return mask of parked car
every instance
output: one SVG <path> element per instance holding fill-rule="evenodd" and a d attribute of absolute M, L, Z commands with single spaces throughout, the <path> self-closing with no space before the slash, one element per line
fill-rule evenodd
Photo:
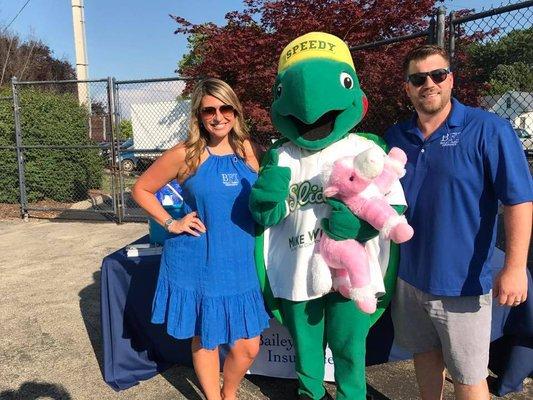
<path fill-rule="evenodd" d="M 121 144 L 120 148 L 123 149 L 127 149 L 133 146 L 133 140 L 132 138 L 128 138 Z"/>
<path fill-rule="evenodd" d="M 128 173 L 136 170 L 143 171 L 151 165 L 156 158 L 150 154 L 147 158 L 143 152 L 137 152 L 135 149 L 133 138 L 120 142 L 118 153 L 115 156 L 115 164 L 120 164 L 121 170 Z M 111 142 L 100 142 L 101 154 L 105 161 L 106 165 L 111 166 L 112 162 L 111 146 Z"/>
<path fill-rule="evenodd" d="M 527 157 L 533 157 L 533 136 L 528 132 L 524 129 L 520 128 L 514 128 L 515 131 L 522 144 L 522 146 Z"/>
<path fill-rule="evenodd" d="M 118 159 L 119 163 L 120 161 L 122 171 L 127 172 L 131 172 L 135 170 L 138 166 L 139 164 L 139 159 L 135 154 L 133 151 L 133 146 L 130 146 L 131 150 L 124 151 L 119 152 Z"/>
<path fill-rule="evenodd" d="M 116 162 L 121 164 L 121 171 L 127 172 L 131 172 L 137 168 L 139 160 L 137 156 L 133 153 L 134 147 L 134 143 L 132 138 L 129 138 L 121 144 L 117 155 L 116 156 Z"/>
<path fill-rule="evenodd" d="M 106 164 L 111 164 L 111 148 L 112 142 L 108 141 L 103 142 L 99 143 L 100 149 L 100 153 L 106 162 Z M 124 140 L 118 140 L 119 146 L 119 147 L 121 151 L 129 148 L 133 145 L 133 141 L 132 137 Z"/>

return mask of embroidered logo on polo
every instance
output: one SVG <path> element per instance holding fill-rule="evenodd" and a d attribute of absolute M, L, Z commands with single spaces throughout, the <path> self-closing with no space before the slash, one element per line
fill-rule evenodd
<path fill-rule="evenodd" d="M 314 204 L 324 203 L 324 198 L 322 188 L 321 186 L 311 184 L 309 181 L 305 181 L 298 184 L 294 184 L 290 186 L 288 203 L 290 212 L 295 211 L 298 207 L 302 207 L 309 203 Z"/>
<path fill-rule="evenodd" d="M 224 173 L 220 175 L 222 176 L 222 181 L 224 185 L 229 187 L 236 186 L 239 184 L 239 175 L 236 173 L 231 173 L 227 174 Z"/>
<path fill-rule="evenodd" d="M 440 145 L 444 147 L 452 146 L 456 146 L 459 142 L 460 138 L 460 136 L 459 136 L 461 132 L 449 132 L 441 137 Z"/>

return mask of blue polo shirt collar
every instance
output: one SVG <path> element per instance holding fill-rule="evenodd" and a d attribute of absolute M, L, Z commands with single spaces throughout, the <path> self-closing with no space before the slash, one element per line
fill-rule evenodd
<path fill-rule="evenodd" d="M 466 107 L 454 98 L 452 98 L 452 108 L 449 116 L 446 122 L 449 127 L 460 127 L 464 126 L 465 120 L 466 111 Z"/>
<path fill-rule="evenodd" d="M 454 98 L 451 99 L 452 107 L 450 113 L 443 125 L 438 128 L 427 140 L 428 142 L 433 141 L 441 137 L 445 133 L 449 131 L 451 127 L 452 128 L 463 127 L 465 118 L 466 107 Z M 418 126 L 417 121 L 418 116 L 415 111 L 408 123 L 408 127 L 406 131 L 410 134 L 416 136 L 422 141 L 424 141 L 424 138 Z"/>

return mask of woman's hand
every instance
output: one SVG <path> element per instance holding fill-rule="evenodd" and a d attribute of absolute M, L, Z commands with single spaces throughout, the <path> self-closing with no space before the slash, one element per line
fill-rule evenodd
<path fill-rule="evenodd" d="M 175 234 L 188 233 L 195 236 L 200 236 L 201 233 L 205 233 L 206 229 L 202 222 L 197 216 L 197 212 L 191 212 L 182 218 L 178 220 L 174 220 L 168 227 L 168 231 Z"/>

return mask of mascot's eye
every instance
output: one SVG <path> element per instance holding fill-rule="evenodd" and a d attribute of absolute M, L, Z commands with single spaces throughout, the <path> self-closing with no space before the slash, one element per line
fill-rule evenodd
<path fill-rule="evenodd" d="M 352 181 L 354 181 L 355 177 L 354 176 L 350 176 L 349 180 Z"/>
<path fill-rule="evenodd" d="M 340 75 L 340 81 L 343 86 L 347 89 L 351 89 L 352 88 L 354 84 L 353 79 L 348 73 L 344 72 L 343 71 Z"/>
<path fill-rule="evenodd" d="M 281 96 L 282 92 L 282 84 L 279 84 L 276 89 L 276 97 L 279 98 Z"/>

